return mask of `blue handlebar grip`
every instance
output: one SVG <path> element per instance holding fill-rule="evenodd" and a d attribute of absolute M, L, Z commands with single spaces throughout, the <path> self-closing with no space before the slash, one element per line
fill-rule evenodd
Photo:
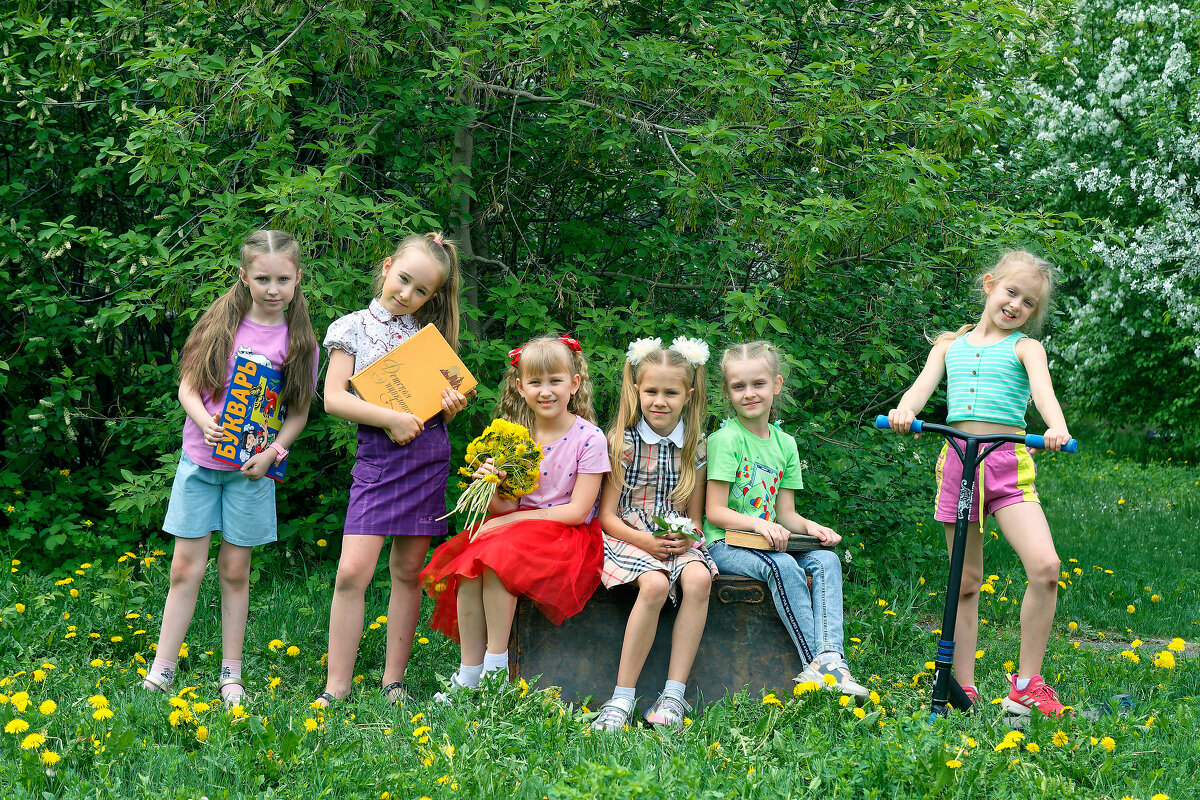
<path fill-rule="evenodd" d="M 888 417 L 884 415 L 878 415 L 875 419 L 875 427 L 884 430 L 889 430 L 890 428 Z M 921 420 L 914 420 L 910 427 L 910 432 L 915 434 L 921 432 L 922 428 L 922 424 Z"/>
<path fill-rule="evenodd" d="M 1038 449 L 1045 449 L 1044 437 L 1040 435 L 1026 435 L 1025 440 L 1026 446 Z M 1078 447 L 1078 443 L 1076 439 L 1071 439 L 1062 447 L 1062 451 L 1070 453 L 1075 453 Z"/>

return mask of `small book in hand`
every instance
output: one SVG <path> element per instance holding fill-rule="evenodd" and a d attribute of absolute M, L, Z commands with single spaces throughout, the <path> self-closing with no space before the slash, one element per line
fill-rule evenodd
<path fill-rule="evenodd" d="M 765 536 L 755 532 L 733 529 L 728 529 L 725 540 L 728 545 L 759 550 L 770 550 L 774 549 Z M 793 532 L 789 537 L 786 552 L 810 552 L 816 550 L 834 550 L 831 546 L 823 545 L 817 537 Z"/>
<path fill-rule="evenodd" d="M 422 420 L 429 420 L 441 412 L 442 391 L 448 387 L 468 395 L 477 387 L 477 381 L 434 325 L 428 323 L 420 331 L 350 378 L 351 386 L 359 397 L 375 405 L 413 414 Z"/>

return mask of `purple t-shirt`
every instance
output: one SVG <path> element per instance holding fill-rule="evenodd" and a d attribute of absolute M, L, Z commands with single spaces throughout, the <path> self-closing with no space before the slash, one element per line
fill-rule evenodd
<path fill-rule="evenodd" d="M 235 334 L 233 353 L 229 356 L 225 381 L 226 387 L 232 378 L 236 356 L 241 355 L 276 370 L 280 370 L 288 352 L 288 325 L 264 326 L 244 317 Z M 234 471 L 240 467 L 212 459 L 213 447 L 205 443 L 203 431 L 190 417 L 186 417 L 183 432 L 183 450 L 191 461 L 197 465 L 215 470 Z M 200 393 L 205 407 L 210 415 L 220 412 L 225 394 L 222 390 L 216 398 Z M 319 353 L 314 349 L 313 380 L 316 386 Z"/>
<path fill-rule="evenodd" d="M 563 505 L 569 502 L 579 473 L 593 474 L 610 472 L 611 468 L 607 451 L 607 442 L 601 430 L 581 417 L 576 416 L 574 423 L 565 436 L 554 442 L 542 446 L 542 457 L 538 487 L 533 492 L 520 498 L 518 509 L 546 508 Z M 599 502 L 598 497 L 584 522 L 590 522 L 595 518 Z"/>

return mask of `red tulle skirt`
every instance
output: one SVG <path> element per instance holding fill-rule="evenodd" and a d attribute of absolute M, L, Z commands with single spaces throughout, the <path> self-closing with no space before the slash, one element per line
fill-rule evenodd
<path fill-rule="evenodd" d="M 472 542 L 467 531 L 461 532 L 437 548 L 420 575 L 421 587 L 436 602 L 429 626 L 458 641 L 457 594 L 460 579 L 481 577 L 484 567 L 492 568 L 510 594 L 528 597 L 554 625 L 580 612 L 599 584 L 603 557 L 601 529 L 598 520 L 582 525 L 571 525 L 550 521 L 527 521 L 499 527 Z"/>

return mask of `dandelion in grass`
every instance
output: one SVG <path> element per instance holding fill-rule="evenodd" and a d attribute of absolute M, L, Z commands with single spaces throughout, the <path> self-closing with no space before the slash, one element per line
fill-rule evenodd
<path fill-rule="evenodd" d="M 25 604 L 19 602 L 14 605 L 14 609 L 19 613 L 23 614 L 26 610 Z"/>
<path fill-rule="evenodd" d="M 1029 742 L 1025 747 L 1025 750 L 1031 753 L 1037 754 L 1036 753 L 1040 752 L 1040 748 L 1038 744 L 1033 742 Z"/>
<path fill-rule="evenodd" d="M 769 693 L 763 697 L 762 704 L 765 705 L 774 705 L 782 708 L 782 703 L 774 693 Z"/>
<path fill-rule="evenodd" d="M 39 755 L 40 759 L 45 766 L 52 767 L 61 760 L 60 754 L 54 751 L 48 750 L 44 750 Z"/>
<path fill-rule="evenodd" d="M 1168 669 L 1172 669 L 1175 665 L 1174 655 L 1169 650 L 1164 650 L 1155 656 L 1153 663 L 1158 667 Z"/>
<path fill-rule="evenodd" d="M 323 538 L 321 538 L 316 541 L 316 545 L 321 548 L 327 547 L 327 541 Z"/>
<path fill-rule="evenodd" d="M 201 725 L 196 728 L 195 736 L 198 741 L 202 743 L 207 741 L 209 734 L 208 727 Z"/>
<path fill-rule="evenodd" d="M 1115 750 L 1116 746 L 1115 740 L 1111 737 L 1106 736 L 1101 738 L 1098 744 L 1104 750 L 1111 752 Z"/>
<path fill-rule="evenodd" d="M 863 708 L 858 707 L 853 708 L 853 714 L 860 720 L 866 717 L 866 713 Z"/>
<path fill-rule="evenodd" d="M 107 707 L 103 707 L 95 710 L 92 715 L 93 718 L 98 721 L 103 721 L 113 717 L 113 713 L 111 709 Z"/>
<path fill-rule="evenodd" d="M 503 480 L 494 472 L 474 479 L 460 497 L 454 509 L 439 519 L 444 519 L 456 513 L 466 513 L 465 529 L 474 531 L 469 538 L 474 539 L 476 526 L 486 515 L 489 504 L 497 492 L 501 498 L 517 499 L 531 493 L 538 485 L 538 469 L 542 456 L 541 449 L 525 427 L 502 419 L 494 419 L 467 448 L 466 465 L 457 472 L 465 477 L 472 478 L 488 458 L 492 459 L 495 470 L 505 472 Z"/>
<path fill-rule="evenodd" d="M 274 639 L 269 642 L 267 646 L 269 650 L 273 652 L 278 650 L 284 647 L 284 643 L 279 639 Z"/>
<path fill-rule="evenodd" d="M 1184 639 L 1176 637 L 1167 645 L 1168 650 L 1178 653 L 1183 653 L 1186 647 L 1186 643 Z"/>
<path fill-rule="evenodd" d="M 811 680 L 807 680 L 796 684 L 796 685 L 793 689 L 793 694 L 796 696 L 801 696 L 807 693 L 816 691 L 820 688 L 817 682 Z"/>
<path fill-rule="evenodd" d="M 1131 605 L 1127 605 L 1126 609 L 1127 613 L 1132 614 L 1136 612 L 1136 608 L 1134 605 L 1130 604 Z"/>
<path fill-rule="evenodd" d="M 46 736 L 39 733 L 31 733 L 19 742 L 21 750 L 35 750 L 46 743 Z"/>
<path fill-rule="evenodd" d="M 318 723 L 316 719 L 309 717 L 304 720 L 304 727 L 306 731 L 311 732 L 316 731 L 318 727 Z"/>
<path fill-rule="evenodd" d="M 109 707 L 109 702 L 105 696 L 99 694 L 88 697 L 87 701 L 89 705 L 96 709 L 105 708 Z"/>
<path fill-rule="evenodd" d="M 10 699 L 10 702 L 19 713 L 24 713 L 30 704 L 30 699 L 28 693 L 23 691 L 20 691 L 13 694 Z"/>
<path fill-rule="evenodd" d="M 952 769 L 956 769 L 960 768 L 964 763 L 957 759 L 951 759 L 946 761 L 946 766 Z"/>
<path fill-rule="evenodd" d="M 293 645 L 288 647 L 286 651 L 286 655 L 292 658 L 297 658 L 300 654 L 300 650 L 297 646 Z"/>
<path fill-rule="evenodd" d="M 1151 800 L 1170 800 L 1169 794 L 1161 793 L 1155 793 L 1151 798 Z"/>
<path fill-rule="evenodd" d="M 44 700 L 38 707 L 39 713 L 45 716 L 49 716 L 55 712 L 57 708 L 57 703 L 53 700 Z"/>
<path fill-rule="evenodd" d="M 29 724 L 24 719 L 16 718 L 9 721 L 4 728 L 5 733 L 12 734 L 19 734 L 29 730 Z"/>

